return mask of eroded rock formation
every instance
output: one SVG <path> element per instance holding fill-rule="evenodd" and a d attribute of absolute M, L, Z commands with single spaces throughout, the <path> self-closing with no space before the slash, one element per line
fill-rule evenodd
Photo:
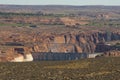
<path fill-rule="evenodd" d="M 109 51 L 105 52 L 103 56 L 110 57 L 108 56 L 115 57 L 119 57 L 120 55 L 120 51 L 118 50 L 111 50 L 113 51 Z"/>
<path fill-rule="evenodd" d="M 108 47 L 108 45 L 104 44 L 107 40 L 108 41 L 120 40 L 120 33 L 116 31 L 117 32 L 96 31 L 81 32 L 75 31 L 58 33 L 49 32 L 45 32 L 34 30 L 38 32 L 34 32 L 34 31 L 29 33 L 29 31 L 25 30 L 23 32 L 19 31 L 13 31 L 15 32 L 10 31 L 6 31 L 6 33 L 10 33 L 7 35 L 6 36 L 4 31 L 1 31 L 0 33 L 0 37 L 2 42 L 0 44 L 3 46 L 7 46 L 8 50 L 7 48 L 5 52 L 3 51 L 5 50 L 0 49 L 2 51 L 1 54 L 5 53 L 5 56 L 6 57 L 1 57 L 2 61 L 3 59 L 7 61 L 8 61 L 16 57 L 15 55 L 19 56 L 20 55 L 28 54 L 32 52 L 62 52 L 66 53 L 70 52 L 77 53 L 91 53 L 98 52 L 102 51 L 102 52 L 111 50 L 112 48 L 113 47 Z M 21 27 L 19 30 L 23 30 Z M 16 42 L 14 43 L 8 43 L 10 42 Z M 22 54 L 23 53 L 25 54 Z"/>

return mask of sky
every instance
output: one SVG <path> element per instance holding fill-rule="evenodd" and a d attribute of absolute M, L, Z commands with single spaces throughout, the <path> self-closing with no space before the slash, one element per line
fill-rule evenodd
<path fill-rule="evenodd" d="M 23 5 L 116 5 L 120 6 L 120 0 L 0 0 L 0 4 L 8 4 Z"/>

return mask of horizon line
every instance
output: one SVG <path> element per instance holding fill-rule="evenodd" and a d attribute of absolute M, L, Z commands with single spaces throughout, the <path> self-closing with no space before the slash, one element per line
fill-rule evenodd
<path fill-rule="evenodd" d="M 8 5 L 13 6 L 11 5 L 15 6 L 13 5 L 20 6 L 120 6 L 120 5 L 106 5 L 108 4 L 104 5 L 95 4 L 87 5 L 89 4 L 83 5 L 78 5 L 66 4 L 0 4 L 1 5 Z"/>

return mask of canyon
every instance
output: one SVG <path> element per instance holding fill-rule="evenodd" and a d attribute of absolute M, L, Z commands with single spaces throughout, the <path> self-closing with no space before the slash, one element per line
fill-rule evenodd
<path fill-rule="evenodd" d="M 68 52 L 75 53 L 84 53 L 91 54 L 97 52 L 103 52 L 111 50 L 116 50 L 116 48 L 111 46 L 111 48 L 109 45 L 105 44 L 105 42 L 110 41 L 120 40 L 120 33 L 118 32 L 114 32 L 108 33 L 112 35 L 110 35 L 110 37 L 107 32 L 103 31 L 96 32 L 90 31 L 92 32 L 83 32 L 75 33 L 77 32 L 72 33 L 68 33 L 54 34 L 54 36 L 51 32 L 51 34 L 43 34 L 40 32 L 36 34 L 25 35 L 21 33 L 16 33 L 16 35 L 13 33 L 8 35 L 7 34 L 5 39 L 5 37 L 1 37 L 6 43 L 2 44 L 4 43 L 0 44 L 4 46 L 4 50 L 6 46 L 6 50 L 7 49 L 5 53 L 4 52 L 1 48 L 1 54 L 5 54 L 8 61 L 16 56 L 30 54 L 32 52 L 50 52 L 57 53 L 55 52 L 62 53 L 70 53 Z"/>
<path fill-rule="evenodd" d="M 111 7 L 104 7 L 105 12 L 104 10 L 103 12 L 103 7 L 96 7 L 101 10 L 99 11 L 94 11 L 95 7 L 90 7 L 90 10 L 86 9 L 82 9 L 82 7 L 76 7 L 72 6 L 72 8 L 66 9 L 64 9 L 64 14 L 61 9 L 58 11 L 52 7 L 49 8 L 51 9 L 47 9 L 45 10 L 42 6 L 38 11 L 34 9 L 32 10 L 25 6 L 30 12 L 27 13 L 21 6 L 17 6 L 17 7 L 21 8 L 18 10 L 10 9 L 9 13 L 8 11 L 7 12 L 8 8 L 4 6 L 0 8 L 0 62 L 3 62 L 10 61 L 14 62 L 19 61 L 17 62 L 24 61 L 33 61 L 33 58 L 31 53 L 42 53 L 40 52 L 47 53 L 77 53 L 81 54 L 82 53 L 88 54 L 101 53 L 105 53 L 101 56 L 110 56 L 114 54 L 114 56 L 119 56 L 120 46 L 120 29 L 119 18 L 120 18 L 119 14 L 119 10 L 116 6 L 117 11 L 113 9 L 111 13 Z M 53 9 L 55 11 L 52 13 L 47 13 L 51 10 Z M 72 13 L 68 11 L 70 10 L 74 10 Z M 92 9 L 93 13 L 90 11 Z M 64 7 L 67 8 L 69 7 Z M 34 12 L 31 11 L 36 11 Z"/>

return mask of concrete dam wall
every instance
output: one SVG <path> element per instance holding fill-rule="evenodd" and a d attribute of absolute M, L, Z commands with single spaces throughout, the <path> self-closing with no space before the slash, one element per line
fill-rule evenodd
<path fill-rule="evenodd" d="M 32 52 L 33 60 L 34 61 L 54 61 L 67 60 L 76 60 L 84 58 L 87 58 L 88 56 L 88 54 L 84 53 L 58 53 L 46 52 L 48 53 L 44 52 Z"/>

